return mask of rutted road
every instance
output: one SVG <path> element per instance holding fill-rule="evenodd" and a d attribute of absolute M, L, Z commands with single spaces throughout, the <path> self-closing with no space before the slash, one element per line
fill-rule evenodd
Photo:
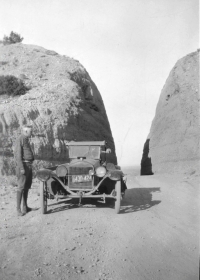
<path fill-rule="evenodd" d="M 15 190 L 8 187 L 0 187 L 0 194 L 1 209 L 0 216 L 1 221 L 0 236 L 0 280 L 58 279 L 109 280 L 130 280 L 134 279 L 141 280 L 171 280 L 194 280 L 198 279 L 198 190 L 198 177 L 147 176 L 135 177 L 128 175 L 128 189 L 122 203 L 120 215 L 115 215 L 112 202 L 104 204 L 91 199 L 83 201 L 82 208 L 77 205 L 78 200 L 52 201 L 47 215 L 41 215 L 39 210 L 29 213 L 23 217 L 15 217 Z M 39 199 L 36 186 L 31 191 L 29 205 L 39 207 Z"/>

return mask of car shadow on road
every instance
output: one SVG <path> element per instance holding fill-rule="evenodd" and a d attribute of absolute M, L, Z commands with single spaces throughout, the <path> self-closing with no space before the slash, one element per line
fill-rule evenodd
<path fill-rule="evenodd" d="M 50 214 L 62 211 L 69 210 L 74 208 L 78 208 L 79 207 L 78 203 L 78 199 L 62 199 L 53 203 L 48 203 L 47 211 L 46 214 Z"/>
<path fill-rule="evenodd" d="M 155 192 L 160 192 L 160 188 L 134 188 L 132 189 L 127 189 L 125 193 L 125 195 L 121 202 L 120 214 L 127 214 L 131 212 L 133 212 L 145 210 L 154 206 L 160 203 L 162 201 L 160 200 L 152 200 L 152 193 Z M 77 198 L 72 198 L 74 199 L 60 200 L 54 203 L 49 204 L 47 214 L 51 214 L 57 212 L 73 209 L 78 208 L 82 208 L 86 209 L 91 208 L 93 209 L 98 208 L 114 208 L 114 201 L 115 200 L 106 198 L 106 203 L 105 203 L 100 199 L 98 199 L 86 198 L 82 200 L 82 203 L 79 207 L 79 202 Z"/>
<path fill-rule="evenodd" d="M 152 193 L 156 192 L 160 192 L 160 188 L 133 188 L 131 189 L 127 189 L 124 197 L 121 203 L 121 207 L 120 212 L 122 214 L 126 214 L 132 212 L 140 211 L 148 209 L 152 207 L 161 203 L 161 200 L 152 200 Z"/>
<path fill-rule="evenodd" d="M 73 198 L 69 200 L 61 200 L 59 201 L 48 205 L 48 209 L 46 214 L 50 214 L 62 211 L 79 208 L 85 209 L 89 209 L 89 208 L 93 209 L 102 208 L 114 208 L 114 199 L 107 198 L 105 204 L 102 199 L 85 198 L 83 199 L 81 204 L 79 206 L 79 202 L 78 198 Z"/>

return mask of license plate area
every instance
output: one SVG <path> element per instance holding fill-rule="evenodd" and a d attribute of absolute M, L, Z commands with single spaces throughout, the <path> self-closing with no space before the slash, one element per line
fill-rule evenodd
<path fill-rule="evenodd" d="M 91 182 L 92 180 L 92 176 L 87 174 L 88 175 L 82 175 L 84 174 L 80 175 L 72 175 L 72 183 L 78 183 L 87 182 Z"/>
<path fill-rule="evenodd" d="M 89 190 L 93 189 L 94 181 L 93 175 L 92 177 L 89 173 L 90 170 L 93 170 L 93 167 L 83 162 L 81 162 L 77 164 L 79 165 L 73 165 L 69 167 L 68 180 L 68 185 L 70 189 L 77 190 Z"/>

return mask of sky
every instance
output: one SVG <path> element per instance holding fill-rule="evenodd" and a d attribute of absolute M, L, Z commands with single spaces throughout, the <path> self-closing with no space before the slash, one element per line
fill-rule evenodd
<path fill-rule="evenodd" d="M 177 60 L 199 48 L 199 13 L 198 0 L 16 0 L 0 0 L 0 40 L 5 35 L 9 35 L 11 31 L 17 32 L 24 38 L 23 43 L 37 45 L 77 59 L 86 69 L 100 91 L 110 124 L 115 143 L 117 156 L 119 165 L 124 166 L 140 165 L 143 147 L 149 132 L 161 91 L 170 72 Z"/>

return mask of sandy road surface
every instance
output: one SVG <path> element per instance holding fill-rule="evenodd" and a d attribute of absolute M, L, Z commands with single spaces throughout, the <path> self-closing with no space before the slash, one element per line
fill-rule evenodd
<path fill-rule="evenodd" d="M 115 214 L 112 203 L 103 204 L 94 200 L 83 201 L 84 205 L 80 208 L 76 204 L 77 200 L 61 201 L 57 203 L 53 200 L 48 214 L 42 216 L 39 209 L 22 217 L 16 217 L 15 210 L 15 189 L 7 186 L 2 181 L 0 189 L 0 280 L 45 279 L 60 280 L 71 279 L 96 280 L 94 279 L 105 280 L 147 280 L 152 279 L 157 280 L 198 280 L 198 221 L 198 185 L 199 176 L 182 177 L 178 177 L 156 175 L 158 176 L 128 176 L 128 189 L 122 203 L 120 215 Z M 31 191 L 29 205 L 39 207 L 39 199 L 36 186 Z"/>

